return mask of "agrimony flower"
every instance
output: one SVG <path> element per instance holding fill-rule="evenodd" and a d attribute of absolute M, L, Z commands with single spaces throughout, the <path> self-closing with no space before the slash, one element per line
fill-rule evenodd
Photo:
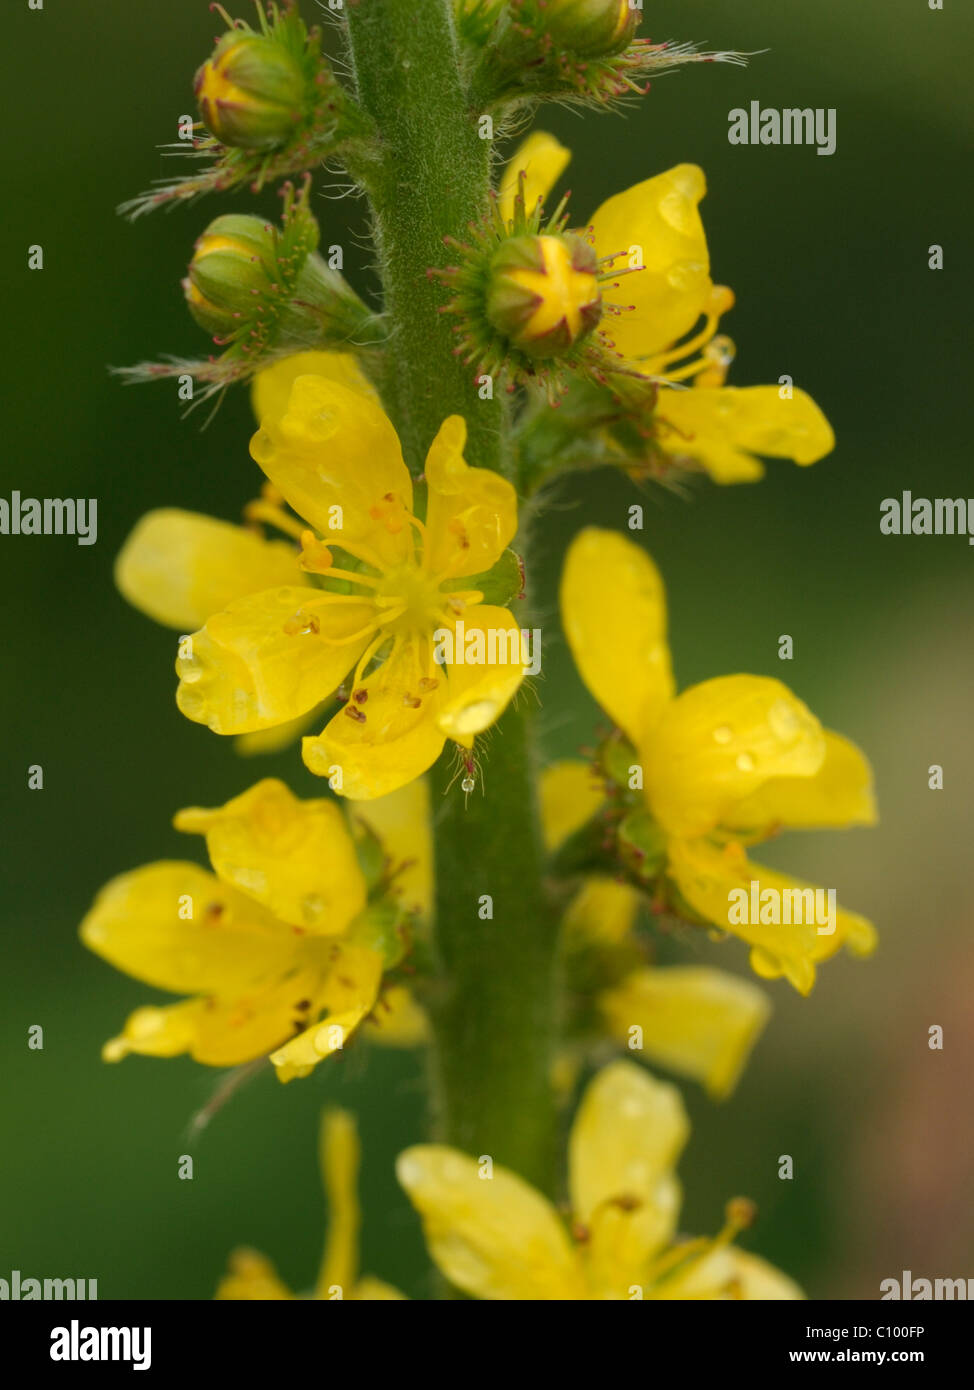
<path fill-rule="evenodd" d="M 266 729 L 297 719 L 346 682 L 348 701 L 317 738 L 304 738 L 305 764 L 348 798 L 367 799 L 383 795 L 420 775 L 435 761 L 448 738 L 465 748 L 498 717 L 524 678 L 520 632 L 509 610 L 485 602 L 480 578 L 500 561 L 516 529 L 516 496 L 510 484 L 489 470 L 470 468 L 462 457 L 467 428 L 460 416 L 447 418 L 426 455 L 426 521 L 414 514 L 412 484 L 394 429 L 377 402 L 319 375 L 296 378 L 284 414 L 266 416 L 250 450 L 281 497 L 305 520 L 300 565 L 318 581 L 315 588 L 292 584 L 241 598 L 208 619 L 177 660 L 179 707 L 187 717 L 225 735 Z M 486 660 L 470 660 L 478 652 L 477 633 Z M 440 647 L 437 633 L 452 637 Z"/>
<path fill-rule="evenodd" d="M 674 1169 L 689 1134 L 689 1123 L 679 1092 L 628 1061 L 618 1061 L 603 1069 L 587 1087 L 572 1126 L 568 1150 L 570 1225 L 546 1198 L 512 1172 L 496 1165 L 489 1176 L 480 1162 L 444 1145 L 418 1145 L 404 1151 L 397 1162 L 397 1175 L 421 1217 L 429 1252 L 444 1276 L 467 1293 L 485 1300 L 796 1299 L 804 1296 L 792 1281 L 758 1257 L 741 1251 L 730 1243 L 753 1218 L 752 1204 L 739 1200 L 729 1203 L 726 1226 L 716 1238 L 685 1240 L 676 1239 L 681 1193 Z"/>
<path fill-rule="evenodd" d="M 118 969 L 156 988 L 191 997 L 173 1005 L 140 1007 L 130 1016 L 121 1035 L 104 1045 L 104 1060 L 116 1061 L 131 1053 L 164 1057 L 188 1053 L 199 1062 L 224 1068 L 268 1055 L 281 1081 L 308 1075 L 320 1060 L 338 1050 L 377 1004 L 384 968 L 398 963 L 406 949 L 402 917 L 394 900 L 369 900 L 369 886 L 339 807 L 331 800 L 300 801 L 280 781 L 266 779 L 218 809 L 191 808 L 177 813 L 176 828 L 205 836 L 213 874 L 190 862 L 161 860 L 115 878 L 102 890 L 80 927 L 82 942 Z"/>
<path fill-rule="evenodd" d="M 643 881 L 653 881 L 666 902 L 749 942 L 752 968 L 765 979 L 784 976 L 804 995 L 813 987 L 817 965 L 844 945 L 857 956 L 870 955 L 876 940 L 875 928 L 863 917 L 838 908 L 831 933 L 821 932 L 813 919 L 802 924 L 740 923 L 729 911 L 730 893 L 755 883 L 778 894 L 806 890 L 810 886 L 749 861 L 745 846 L 768 839 L 780 829 L 873 824 L 876 816 L 870 768 L 860 749 L 839 734 L 826 731 L 803 703 L 777 679 L 739 674 L 705 681 L 676 695 L 666 634 L 666 606 L 662 578 L 646 552 L 617 533 L 590 528 L 579 533 L 569 548 L 560 585 L 563 628 L 582 681 L 634 746 L 633 771 L 642 779 L 641 806 L 621 825 L 619 835 L 638 850 Z"/>
<path fill-rule="evenodd" d="M 354 1118 L 347 1110 L 331 1109 L 322 1114 L 319 1138 L 319 1164 L 328 1207 L 328 1230 L 321 1266 L 314 1288 L 306 1295 L 295 1294 L 282 1282 L 272 1262 L 253 1249 L 242 1248 L 231 1253 L 227 1272 L 216 1289 L 215 1298 L 222 1301 L 278 1301 L 298 1299 L 372 1301 L 400 1300 L 405 1296 L 384 1281 L 359 1274 L 359 1232 L 362 1218 L 356 1189 L 361 1150 Z"/>
<path fill-rule="evenodd" d="M 633 1048 L 632 1056 L 702 1083 L 713 1099 L 726 1099 L 734 1089 L 771 1012 L 766 993 L 749 981 L 711 967 L 633 963 L 618 948 L 631 939 L 642 895 L 635 886 L 603 873 L 591 873 L 584 878 L 567 909 L 563 924 L 564 949 L 569 977 L 576 953 L 587 964 L 600 954 L 610 963 L 618 953 L 621 958 L 617 979 L 597 987 L 593 1023 L 621 1046 Z M 590 764 L 566 759 L 544 768 L 540 783 L 541 812 L 547 850 L 553 852 L 604 807 L 604 784 L 597 783 Z"/>
<path fill-rule="evenodd" d="M 787 458 L 800 465 L 812 464 L 834 449 L 834 435 L 824 415 L 806 392 L 790 386 L 728 387 L 723 384 L 735 351 L 732 341 L 717 332 L 720 318 L 734 305 L 733 292 L 712 282 L 707 242 L 698 208 L 707 187 L 702 169 L 684 163 L 608 199 L 576 235 L 587 239 L 598 269 L 603 313 L 594 338 L 602 351 L 589 361 L 589 375 L 613 391 L 613 406 L 589 382 L 578 385 L 580 417 L 599 422 L 616 455 L 661 469 L 673 464 L 706 471 L 718 484 L 755 480 L 765 471 L 757 455 Z M 514 217 L 517 172 L 526 170 L 526 197 L 545 199 L 571 156 L 553 137 L 535 132 L 514 155 L 500 185 L 500 214 L 506 218 Z"/>

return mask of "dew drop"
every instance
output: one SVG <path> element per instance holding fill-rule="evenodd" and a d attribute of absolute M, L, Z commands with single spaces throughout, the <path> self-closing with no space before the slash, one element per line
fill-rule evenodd
<path fill-rule="evenodd" d="M 725 745 L 729 743 L 733 736 L 732 728 L 726 725 L 721 725 L 713 731 L 713 735 L 714 741 L 721 745 Z"/>
<path fill-rule="evenodd" d="M 738 770 L 744 773 L 754 772 L 755 764 L 753 757 L 746 752 L 742 752 L 736 759 L 736 766 Z"/>
<path fill-rule="evenodd" d="M 470 777 L 465 777 L 461 782 L 461 788 L 463 791 L 468 793 L 473 791 L 476 785 L 474 779 Z"/>

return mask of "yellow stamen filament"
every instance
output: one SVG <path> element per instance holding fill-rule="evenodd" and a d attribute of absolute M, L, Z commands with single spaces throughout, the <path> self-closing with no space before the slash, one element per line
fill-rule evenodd
<path fill-rule="evenodd" d="M 285 513 L 281 507 L 262 498 L 248 503 L 244 509 L 244 518 L 249 521 L 260 521 L 275 528 L 296 539 L 301 542 L 306 529 L 298 519 Z"/>

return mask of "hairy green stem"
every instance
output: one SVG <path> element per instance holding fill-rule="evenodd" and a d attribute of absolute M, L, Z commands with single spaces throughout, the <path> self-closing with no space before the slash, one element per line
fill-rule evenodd
<path fill-rule="evenodd" d="M 488 1155 L 549 1191 L 553 1183 L 556 1119 L 551 1078 L 557 1020 L 555 916 L 546 895 L 530 723 L 531 693 L 525 693 L 480 743 L 486 750 L 483 779 L 466 795 L 445 752 L 432 775 L 437 890 L 434 949 L 437 977 L 432 987 L 434 1108 L 438 1138 L 475 1155 Z M 471 110 L 457 49 L 450 0 L 358 0 L 347 7 L 351 55 L 359 100 L 379 130 L 378 152 L 368 177 L 390 334 L 383 394 L 413 472 L 421 470 L 427 449 L 445 416 L 458 412 L 468 421 L 468 462 L 512 475 L 504 401 L 482 399 L 472 372 L 454 356 L 449 320 L 439 312 L 444 296 L 426 271 L 449 260 L 443 236 L 463 237 L 468 224 L 484 215 L 489 187 L 489 142 L 480 138 L 476 111 Z"/>
<path fill-rule="evenodd" d="M 447 414 L 463 414 L 469 429 L 468 460 L 477 466 L 502 468 L 506 410 L 502 400 L 480 399 L 474 371 L 453 354 L 449 317 L 442 314 L 445 294 L 428 272 L 449 263 L 452 257 L 442 238 L 448 235 L 463 238 L 469 225 L 485 217 L 490 171 L 490 141 L 480 138 L 476 114 L 470 110 L 460 66 L 449 0 L 360 0 L 347 6 L 351 56 L 359 100 L 378 128 L 378 153 L 367 174 L 390 334 L 386 403 L 398 427 L 408 465 L 419 472 L 435 433 Z"/>

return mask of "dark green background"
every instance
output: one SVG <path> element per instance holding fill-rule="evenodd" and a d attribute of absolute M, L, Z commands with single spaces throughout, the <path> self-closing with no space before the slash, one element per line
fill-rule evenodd
<path fill-rule="evenodd" d="M 715 1230 L 726 1197 L 747 1192 L 762 1208 L 752 1242 L 821 1297 L 877 1296 L 879 1280 L 907 1268 L 931 1278 L 970 1275 L 974 954 L 969 903 L 973 552 L 963 538 L 880 536 L 879 501 L 906 488 L 928 497 L 974 494 L 969 482 L 971 48 L 974 14 L 958 0 L 933 13 L 924 0 L 750 0 L 750 4 L 653 2 L 642 33 L 764 53 L 747 68 L 697 67 L 663 79 L 624 117 L 543 112 L 540 121 L 576 149 L 569 180 L 578 221 L 611 193 L 682 160 L 701 162 L 710 182 L 704 209 L 715 276 L 735 287 L 739 304 L 723 325 L 738 343 L 733 383 L 775 382 L 785 372 L 815 395 L 837 428 L 838 450 L 810 471 L 774 463 L 760 486 L 648 495 L 646 540 L 667 579 L 680 684 L 738 669 L 783 676 L 826 722 L 861 741 L 876 765 L 883 823 L 878 830 L 790 837 L 773 860 L 830 886 L 880 925 L 882 950 L 872 963 L 833 962 L 808 1001 L 775 984 L 775 1015 L 735 1098 L 719 1108 L 686 1087 L 696 1126 L 684 1164 L 687 1230 Z M 183 311 L 179 283 L 194 237 L 218 211 L 252 207 L 246 195 L 124 224 L 112 209 L 169 167 L 156 150 L 191 106 L 191 76 L 221 26 L 202 0 L 48 0 L 42 13 L 12 0 L 5 7 L 3 494 L 99 497 L 99 542 L 88 549 L 65 537 L 3 537 L 3 957 L 0 1274 L 97 1277 L 102 1297 L 209 1297 L 232 1246 L 247 1241 L 271 1254 L 292 1286 L 308 1286 L 316 1270 L 323 1220 L 314 1159 L 316 1114 L 327 1099 L 356 1109 L 364 1135 L 365 1265 L 418 1297 L 431 1287 L 413 1216 L 391 1175 L 395 1152 L 422 1134 L 422 1061 L 362 1048 L 285 1089 L 266 1076 L 238 1094 L 197 1145 L 195 1181 L 176 1180 L 187 1120 L 211 1092 L 216 1075 L 187 1061 L 100 1064 L 98 1046 L 149 993 L 81 949 L 75 929 L 98 886 L 122 869 L 187 849 L 168 821 L 181 804 L 216 804 L 267 771 L 307 794 L 318 789 L 293 754 L 243 766 L 227 744 L 179 717 L 173 704 L 172 637 L 127 607 L 112 587 L 112 557 L 146 508 L 172 504 L 234 518 L 258 484 L 245 447 L 251 424 L 243 392 L 229 399 L 208 429 L 181 417 L 173 385 L 123 389 L 106 367 L 207 345 Z M 588 739 L 595 715 L 555 635 L 554 581 L 566 537 L 583 523 L 623 526 L 632 487 L 603 474 L 560 491 L 547 519 L 545 723 L 551 754 L 569 754 Z M 728 145 L 726 112 L 755 98 L 767 106 L 837 107 L 838 152 Z M 332 200 L 324 178 L 316 205 L 326 243 L 343 242 L 350 279 L 372 293 L 362 202 Z M 731 943 L 698 955 L 744 972 L 744 950 Z M 778 634 L 794 636 L 795 661 L 777 661 Z M 26 270 L 26 247 L 44 245 L 44 271 Z M 795 1181 L 777 1180 L 778 1155 L 794 1156 Z M 944 765 L 944 791 L 927 790 L 929 764 Z M 926 1048 L 928 1026 L 945 1027 L 944 1052 Z M 43 764 L 44 791 L 27 791 L 27 768 Z M 44 1026 L 44 1051 L 26 1049 L 28 1026 Z M 944 245 L 946 269 L 927 269 L 930 244 Z"/>

